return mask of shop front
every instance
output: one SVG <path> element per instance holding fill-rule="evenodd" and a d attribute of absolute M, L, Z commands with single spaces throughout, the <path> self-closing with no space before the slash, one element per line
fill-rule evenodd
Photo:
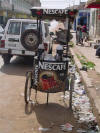
<path fill-rule="evenodd" d="M 7 13 L 7 11 L 1 10 L 0 13 L 0 25 L 3 27 L 5 27 L 6 23 Z"/>
<path fill-rule="evenodd" d="M 89 31 L 91 39 L 92 38 L 94 37 L 95 38 L 100 38 L 100 0 L 88 0 L 85 6 L 86 8 L 90 8 L 90 24 L 89 28 L 90 26 L 90 31 Z"/>

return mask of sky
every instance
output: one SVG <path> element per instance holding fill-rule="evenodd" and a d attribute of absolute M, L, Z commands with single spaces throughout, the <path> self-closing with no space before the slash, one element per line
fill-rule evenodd
<path fill-rule="evenodd" d="M 82 1 L 80 2 L 85 2 L 88 0 L 44 0 L 40 0 L 43 8 L 44 7 L 50 8 L 48 7 L 55 8 L 65 8 L 71 6 L 73 6 L 73 3 L 75 5 L 79 5 L 79 2 Z"/>

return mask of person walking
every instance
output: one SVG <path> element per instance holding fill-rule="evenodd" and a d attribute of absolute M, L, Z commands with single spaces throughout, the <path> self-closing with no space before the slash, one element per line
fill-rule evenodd
<path fill-rule="evenodd" d="M 82 31 L 80 26 L 77 27 L 76 36 L 76 45 L 83 43 L 82 42 Z"/>
<path fill-rule="evenodd" d="M 82 45 L 84 46 L 84 41 L 86 40 L 87 36 L 87 29 L 86 25 L 83 25 L 82 28 L 82 43 L 83 41 Z"/>
<path fill-rule="evenodd" d="M 76 44 L 77 46 L 80 42 L 80 28 L 81 27 L 77 26 L 76 35 Z"/>

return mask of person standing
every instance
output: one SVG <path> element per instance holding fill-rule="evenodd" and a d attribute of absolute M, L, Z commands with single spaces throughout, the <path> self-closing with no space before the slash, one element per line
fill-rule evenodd
<path fill-rule="evenodd" d="M 87 28 L 86 25 L 84 25 L 82 26 L 82 39 L 83 39 L 83 43 L 84 43 L 84 42 L 87 36 Z M 84 44 L 83 44 L 84 45 Z"/>
<path fill-rule="evenodd" d="M 76 32 L 76 44 L 77 46 L 80 42 L 80 27 L 78 25 Z"/>

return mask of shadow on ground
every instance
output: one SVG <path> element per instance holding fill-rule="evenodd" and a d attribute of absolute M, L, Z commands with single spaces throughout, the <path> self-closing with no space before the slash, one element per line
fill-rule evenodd
<path fill-rule="evenodd" d="M 17 57 L 13 59 L 10 64 L 6 65 L 3 65 L 0 69 L 1 72 L 6 74 L 11 75 L 25 76 L 25 73 L 28 71 L 32 70 L 33 64 L 33 59 L 20 57 Z"/>
<path fill-rule="evenodd" d="M 46 132 L 49 133 L 60 133 L 62 132 L 60 126 L 61 125 L 68 123 L 72 124 L 74 127 L 72 132 L 70 133 L 76 133 L 76 129 L 80 126 L 79 125 L 76 121 L 74 117 L 73 113 L 70 109 L 59 104 L 53 103 L 49 103 L 48 105 L 44 104 L 39 104 L 35 106 L 31 104 L 30 105 L 26 105 L 25 108 L 25 113 L 29 115 L 30 114 L 33 112 L 37 115 L 36 116 L 38 123 L 42 126 L 40 127 L 46 128 L 50 128 L 50 130 Z M 41 133 L 43 132 L 45 131 L 41 131 Z"/>

